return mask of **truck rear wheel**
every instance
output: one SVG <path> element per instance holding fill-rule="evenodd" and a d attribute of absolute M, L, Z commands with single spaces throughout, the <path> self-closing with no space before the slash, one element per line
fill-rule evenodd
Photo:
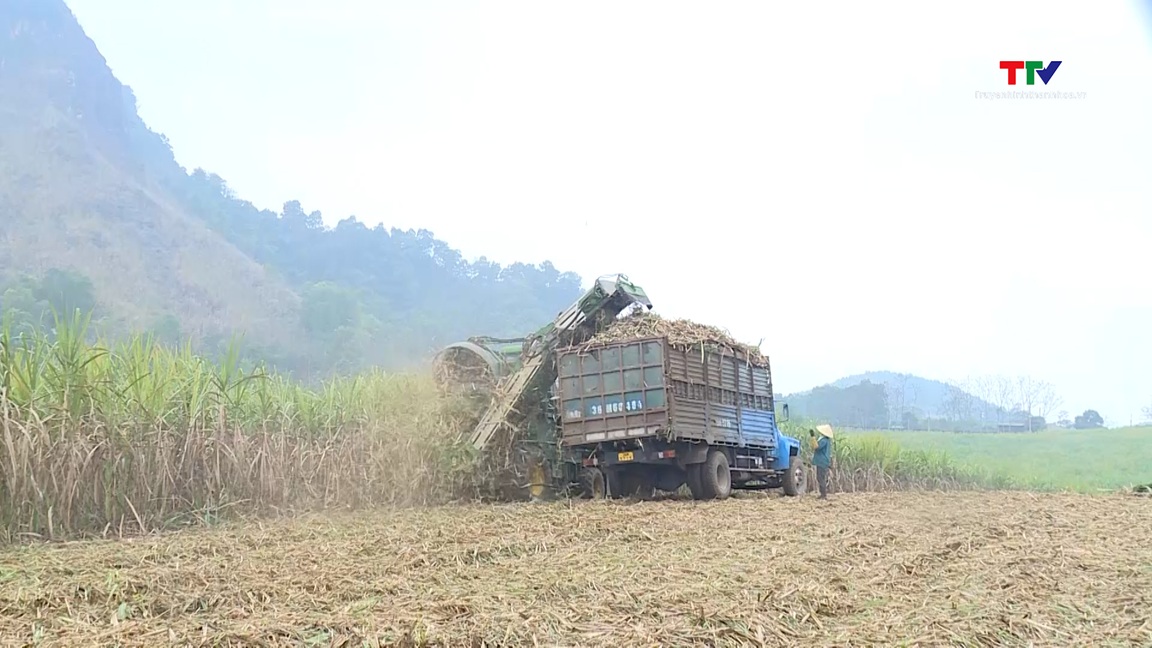
<path fill-rule="evenodd" d="M 700 476 L 702 489 L 707 499 L 725 499 L 730 496 L 732 488 L 732 481 L 730 467 L 727 457 L 724 453 L 715 449 L 708 451 L 707 457 L 700 469 Z"/>
<path fill-rule="evenodd" d="M 791 461 L 789 466 L 782 477 L 782 485 L 783 491 L 786 496 L 797 496 L 805 493 L 807 485 L 807 471 L 803 458 L 799 455 L 791 457 Z"/>
<path fill-rule="evenodd" d="M 604 474 L 599 468 L 593 467 L 589 467 L 581 471 L 579 480 L 581 495 L 587 499 L 603 499 L 606 494 L 606 482 Z"/>

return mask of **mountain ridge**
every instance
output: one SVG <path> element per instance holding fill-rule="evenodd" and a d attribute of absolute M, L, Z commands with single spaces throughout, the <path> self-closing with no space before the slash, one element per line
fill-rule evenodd
<path fill-rule="evenodd" d="M 166 312 L 179 318 L 193 338 L 228 329 L 249 331 L 271 342 L 285 344 L 303 332 L 283 324 L 300 302 L 289 288 L 177 205 L 150 177 L 146 166 L 133 163 L 134 150 L 142 141 L 163 139 L 148 129 L 136 112 L 134 93 L 116 80 L 102 55 L 63 3 L 13 0 L 0 15 L 11 28 L 0 49 L 0 100 L 6 125 L 0 132 L 0 179 L 0 208 L 6 213 L 0 228 L 0 253 L 9 281 L 14 267 L 35 275 L 51 268 L 71 269 L 92 279 L 98 301 L 126 328 L 141 329 Z M 141 309 L 141 304 L 164 304 L 160 309 Z M 137 278 L 126 285 L 124 277 Z"/>
<path fill-rule="evenodd" d="M 521 336 L 546 323 L 581 294 L 581 277 L 544 263 L 499 265 L 482 258 L 472 262 L 428 231 L 370 228 L 351 216 L 328 228 L 317 211 L 306 212 L 298 201 L 286 200 L 281 213 L 259 209 L 234 194 L 223 178 L 202 169 L 185 170 L 176 160 L 166 137 L 151 130 L 138 115 L 135 91 L 119 81 L 63 0 L 8 0 L 0 6 L 0 239 L 0 311 L 23 317 L 25 326 L 50 322 L 48 292 L 35 287 L 51 272 L 69 270 L 72 289 L 93 291 L 93 299 L 74 294 L 68 303 L 94 303 L 101 334 L 138 332 L 162 326 L 173 340 L 191 339 L 199 351 L 219 352 L 228 336 L 242 334 L 250 356 L 292 373 L 312 375 L 361 370 L 371 366 L 396 368 L 422 361 L 442 345 L 474 335 Z"/>

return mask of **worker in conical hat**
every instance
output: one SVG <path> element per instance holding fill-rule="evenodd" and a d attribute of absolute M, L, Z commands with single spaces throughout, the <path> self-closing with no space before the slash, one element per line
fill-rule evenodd
<path fill-rule="evenodd" d="M 812 462 L 817 469 L 817 478 L 820 495 L 820 499 L 827 499 L 829 474 L 833 461 L 832 447 L 834 434 L 832 427 L 827 424 L 821 424 L 810 430 L 810 435 L 814 452 Z"/>

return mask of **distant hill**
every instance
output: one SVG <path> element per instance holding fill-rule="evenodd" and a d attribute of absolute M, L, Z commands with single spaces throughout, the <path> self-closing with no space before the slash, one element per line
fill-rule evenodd
<path fill-rule="evenodd" d="M 841 378 L 827 385 L 802 392 L 780 396 L 780 401 L 789 405 L 790 415 L 805 418 L 817 418 L 840 424 L 861 427 L 915 426 L 928 419 L 959 421 L 976 419 L 995 420 L 1002 410 L 991 403 L 972 394 L 943 382 L 918 376 L 887 371 L 873 371 Z"/>
<path fill-rule="evenodd" d="M 115 78 L 96 46 L 62 0 L 2 0 L 0 12 L 0 313 L 20 328 L 46 323 L 51 307 L 89 303 L 101 332 L 112 335 L 151 330 L 174 342 L 190 337 L 199 350 L 219 350 L 230 335 L 244 333 L 249 355 L 303 375 L 355 370 L 371 365 L 397 367 L 419 361 L 444 344 L 476 334 L 524 335 L 549 321 L 580 294 L 580 278 L 547 264 L 501 266 L 482 259 L 471 263 L 430 232 L 370 228 L 350 217 L 331 229 L 295 201 L 286 201 L 282 213 L 260 210 L 233 194 L 223 179 L 202 169 L 187 171 L 177 164 L 166 138 L 150 130 L 138 116 L 134 92 Z"/>
<path fill-rule="evenodd" d="M 956 388 L 944 382 L 919 376 L 888 371 L 873 371 L 841 378 L 831 383 L 834 387 L 846 388 L 867 381 L 884 385 L 887 391 L 890 408 L 896 411 L 906 410 L 911 411 L 922 417 L 946 417 L 949 412 L 948 402 Z M 973 399 L 977 407 L 996 409 L 994 405 L 974 395 L 964 392 Z"/>

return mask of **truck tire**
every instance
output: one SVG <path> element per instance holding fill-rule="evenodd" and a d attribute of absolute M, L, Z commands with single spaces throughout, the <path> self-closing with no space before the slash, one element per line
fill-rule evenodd
<path fill-rule="evenodd" d="M 703 464 L 698 463 L 696 464 L 690 464 L 685 467 L 686 479 L 686 483 L 692 495 L 694 500 L 701 500 L 706 499 L 706 494 L 703 489 L 701 482 L 701 468 Z"/>
<path fill-rule="evenodd" d="M 581 496 L 586 499 L 601 499 L 605 498 L 606 492 L 606 482 L 604 474 L 599 468 L 593 467 L 589 467 L 581 471 L 579 479 Z"/>
<path fill-rule="evenodd" d="M 732 488 L 732 481 L 729 462 L 726 455 L 721 451 L 713 449 L 708 452 L 706 460 L 700 469 L 700 476 L 702 489 L 707 499 L 716 499 L 721 500 L 726 499 L 730 496 Z"/>
<path fill-rule="evenodd" d="M 783 491 L 786 496 L 795 496 L 802 495 L 806 492 L 807 482 L 807 469 L 802 457 L 800 455 L 792 456 L 790 465 L 782 477 L 782 485 Z"/>

